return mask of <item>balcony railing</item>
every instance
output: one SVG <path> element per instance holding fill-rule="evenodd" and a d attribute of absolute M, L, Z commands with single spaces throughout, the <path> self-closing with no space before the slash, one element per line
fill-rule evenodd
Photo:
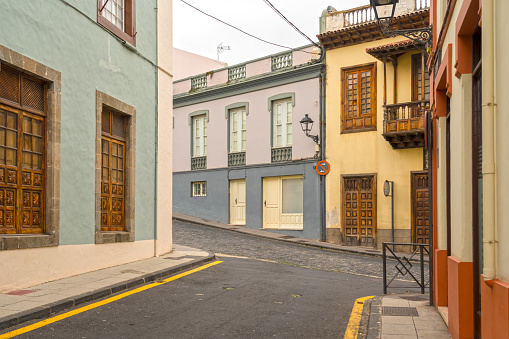
<path fill-rule="evenodd" d="M 207 161 L 207 157 L 205 156 L 201 157 L 195 157 L 191 158 L 191 170 L 206 169 Z"/>
<path fill-rule="evenodd" d="M 244 65 L 237 67 L 228 69 L 228 81 L 232 81 L 247 77 L 246 76 L 246 65 Z"/>
<path fill-rule="evenodd" d="M 272 148 L 271 155 L 271 162 L 273 163 L 280 162 L 284 162 L 291 161 L 292 159 L 292 147 L 284 147 L 280 148 Z"/>
<path fill-rule="evenodd" d="M 241 166 L 246 164 L 246 153 L 244 152 L 238 152 L 234 153 L 229 153 L 228 156 L 228 165 L 229 167 L 234 166 Z"/>
<path fill-rule="evenodd" d="M 427 100 L 418 101 L 388 105 L 384 105 L 384 114 L 383 137 L 389 142 L 393 148 L 407 148 L 424 147 L 424 118 L 426 110 L 429 110 L 429 101 Z"/>
<path fill-rule="evenodd" d="M 202 76 L 194 78 L 191 79 L 191 89 L 196 89 L 203 88 L 207 87 L 207 76 L 205 75 L 206 76 Z"/>
<path fill-rule="evenodd" d="M 274 71 L 287 68 L 292 66 L 293 64 L 293 56 L 292 52 L 290 52 L 285 54 L 274 56 L 271 59 L 271 70 Z"/>

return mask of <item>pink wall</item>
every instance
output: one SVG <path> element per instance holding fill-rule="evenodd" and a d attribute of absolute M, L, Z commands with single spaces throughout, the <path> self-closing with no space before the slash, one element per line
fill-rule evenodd
<path fill-rule="evenodd" d="M 292 155 L 294 160 L 313 157 L 315 153 L 315 144 L 311 139 L 305 136 L 301 129 L 299 122 L 307 113 L 315 122 L 311 134 L 319 134 L 319 78 L 313 79 L 235 96 L 185 107 L 174 109 L 174 145 L 173 154 L 174 158 L 173 167 L 175 172 L 190 170 L 190 137 L 191 129 L 188 123 L 188 114 L 200 110 L 209 110 L 207 168 L 214 168 L 227 167 L 228 163 L 227 134 L 227 121 L 225 117 L 225 107 L 231 104 L 239 102 L 249 102 L 249 114 L 247 118 L 247 136 L 246 165 L 271 163 L 271 137 L 270 133 L 271 129 L 270 113 L 268 109 L 268 98 L 274 95 L 290 92 L 295 92 L 295 105 L 293 109 L 293 140 Z"/>
<path fill-rule="evenodd" d="M 195 75 L 208 72 L 209 71 L 226 67 L 226 63 L 215 60 L 182 50 L 175 48 L 173 50 L 173 61 L 174 81 L 185 78 Z"/>

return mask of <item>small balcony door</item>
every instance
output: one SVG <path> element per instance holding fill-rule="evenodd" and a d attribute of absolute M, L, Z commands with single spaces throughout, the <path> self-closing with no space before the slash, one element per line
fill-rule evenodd
<path fill-rule="evenodd" d="M 237 180 L 230 180 L 230 223 L 237 225 L 245 225 L 246 221 L 246 183 L 245 179 L 241 179 Z"/>
<path fill-rule="evenodd" d="M 263 227 L 270 229 L 278 229 L 303 230 L 303 178 L 301 174 L 297 176 L 275 177 L 267 177 L 263 179 L 263 218 L 264 222 Z"/>

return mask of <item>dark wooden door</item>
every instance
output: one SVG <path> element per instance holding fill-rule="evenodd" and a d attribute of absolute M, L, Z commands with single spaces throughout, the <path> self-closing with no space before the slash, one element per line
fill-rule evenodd
<path fill-rule="evenodd" d="M 376 220 L 375 216 L 376 210 L 376 188 L 374 175 L 364 177 L 349 177 L 343 178 L 343 237 L 345 245 L 358 246 L 375 247 L 375 242 Z"/>
<path fill-rule="evenodd" d="M 413 242 L 421 244 L 429 244 L 429 200 L 428 177 L 428 173 L 412 173 L 412 226 Z"/>

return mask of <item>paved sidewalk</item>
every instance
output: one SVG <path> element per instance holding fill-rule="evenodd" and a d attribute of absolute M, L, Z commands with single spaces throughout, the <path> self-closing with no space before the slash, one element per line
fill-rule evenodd
<path fill-rule="evenodd" d="M 412 339 L 416 338 L 425 339 L 441 339 L 450 338 L 446 324 L 434 306 L 429 306 L 429 295 L 411 294 L 395 294 L 375 298 L 371 306 L 371 311 L 369 317 L 369 330 L 367 336 L 368 339 L 394 339 L 399 338 Z"/>
<path fill-rule="evenodd" d="M 147 259 L 82 274 L 34 286 L 21 290 L 8 292 L 0 295 L 0 330 L 31 320 L 47 316 L 73 306 L 96 299 L 149 282 L 159 279 L 204 263 L 215 258 L 214 254 L 184 246 L 174 245 L 174 250 L 166 255 Z"/>
<path fill-rule="evenodd" d="M 345 252 L 361 254 L 382 257 L 382 250 L 373 249 L 364 247 L 346 246 L 321 241 L 302 238 L 292 236 L 262 229 L 255 229 L 243 226 L 234 225 L 211 221 L 200 218 L 177 213 L 173 213 L 173 219 L 179 221 L 193 223 L 216 228 L 223 229 L 235 232 L 247 234 L 286 242 L 295 243 L 308 246 Z M 408 254 L 398 253 L 394 253 L 400 256 L 408 256 Z M 424 260 L 428 261 L 428 256 L 424 255 Z M 419 259 L 416 255 L 414 258 Z"/>

